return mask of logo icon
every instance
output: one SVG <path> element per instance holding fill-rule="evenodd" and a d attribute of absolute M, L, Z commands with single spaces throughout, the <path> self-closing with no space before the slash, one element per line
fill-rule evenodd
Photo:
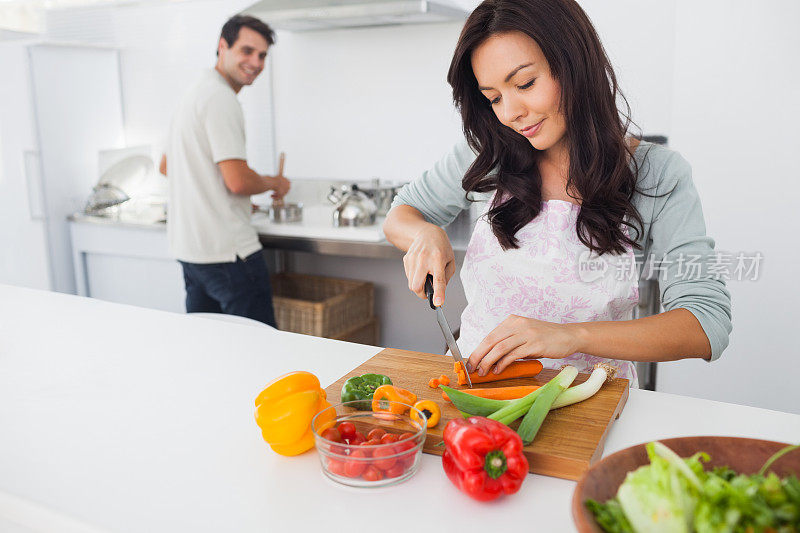
<path fill-rule="evenodd" d="M 608 264 L 604 258 L 593 254 L 590 250 L 585 250 L 580 255 L 578 259 L 578 272 L 580 280 L 587 283 L 595 281 L 602 278 L 605 274 L 608 268 Z"/>

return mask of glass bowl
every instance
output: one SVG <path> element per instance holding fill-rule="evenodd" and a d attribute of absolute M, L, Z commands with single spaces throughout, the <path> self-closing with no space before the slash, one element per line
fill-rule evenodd
<path fill-rule="evenodd" d="M 311 425 L 316 447 L 324 474 L 333 481 L 353 487 L 382 487 L 402 482 L 414 475 L 418 469 L 426 436 L 426 426 L 412 419 L 408 410 L 416 411 L 419 420 L 425 420 L 424 415 L 412 406 L 398 402 L 384 401 L 380 404 L 385 411 L 366 411 L 356 408 L 362 402 L 354 401 L 338 404 L 321 411 L 314 418 Z M 406 410 L 403 414 L 395 414 L 402 409 Z M 336 414 L 331 420 L 331 410 Z"/>

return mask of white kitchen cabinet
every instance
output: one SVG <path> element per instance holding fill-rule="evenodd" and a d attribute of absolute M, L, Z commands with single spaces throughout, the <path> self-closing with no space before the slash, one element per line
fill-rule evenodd
<path fill-rule="evenodd" d="M 28 47 L 36 128 L 41 156 L 43 195 L 52 287 L 55 291 L 71 293 L 75 291 L 69 245 L 69 230 L 65 220 L 68 215 L 81 208 L 98 177 L 98 154 L 100 150 L 124 147 L 123 116 L 119 75 L 119 52 L 113 49 L 44 43 Z"/>
<path fill-rule="evenodd" d="M 167 237 L 164 227 L 140 225 L 107 224 L 77 220 L 70 221 L 70 229 L 77 294 L 108 301 L 174 312 L 185 312 L 185 294 L 181 266 L 169 253 Z"/>
<path fill-rule="evenodd" d="M 50 288 L 47 247 L 39 167 L 38 146 L 33 111 L 27 47 L 30 41 L 0 42 L 0 64 L 9 75 L 0 76 L 0 211 L 3 223 L 0 227 L 0 243 L 2 247 L 0 266 L 0 283 L 43 289 Z"/>

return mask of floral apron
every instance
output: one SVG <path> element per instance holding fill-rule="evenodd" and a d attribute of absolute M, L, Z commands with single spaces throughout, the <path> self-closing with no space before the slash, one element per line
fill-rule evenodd
<path fill-rule="evenodd" d="M 576 222 L 580 206 L 561 200 L 544 201 L 541 213 L 517 233 L 519 248 L 503 251 L 484 214 L 478 220 L 469 243 L 461 273 L 467 304 L 461 318 L 459 348 L 466 359 L 489 332 L 512 314 L 555 323 L 566 323 L 619 320 L 630 320 L 638 300 L 638 277 L 634 275 L 619 275 L 635 264 L 633 248 L 628 246 L 623 254 L 597 257 L 576 237 Z M 545 368 L 557 368 L 569 363 L 582 372 L 590 372 L 596 362 L 608 362 L 619 369 L 617 376 L 629 379 L 633 388 L 639 385 L 635 365 L 629 361 L 608 359 L 576 352 L 562 359 L 540 358 Z"/>

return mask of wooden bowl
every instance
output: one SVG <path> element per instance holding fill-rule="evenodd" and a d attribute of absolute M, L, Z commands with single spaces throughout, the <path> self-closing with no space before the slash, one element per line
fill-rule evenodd
<path fill-rule="evenodd" d="M 602 533 L 601 528 L 596 524 L 593 514 L 583 504 L 588 498 L 603 503 L 615 496 L 618 489 L 628 472 L 650 463 L 644 443 L 619 451 L 601 460 L 586 471 L 579 481 L 573 493 L 572 506 L 573 519 L 579 532 L 584 533 Z M 659 440 L 665 445 L 682 457 L 688 457 L 701 450 L 710 455 L 710 461 L 704 464 L 706 470 L 719 466 L 727 466 L 742 474 L 755 474 L 773 454 L 789 444 L 755 439 L 733 437 L 697 436 Z M 783 456 L 771 466 L 770 470 L 782 477 L 789 474 L 800 475 L 800 452 L 794 451 Z"/>

